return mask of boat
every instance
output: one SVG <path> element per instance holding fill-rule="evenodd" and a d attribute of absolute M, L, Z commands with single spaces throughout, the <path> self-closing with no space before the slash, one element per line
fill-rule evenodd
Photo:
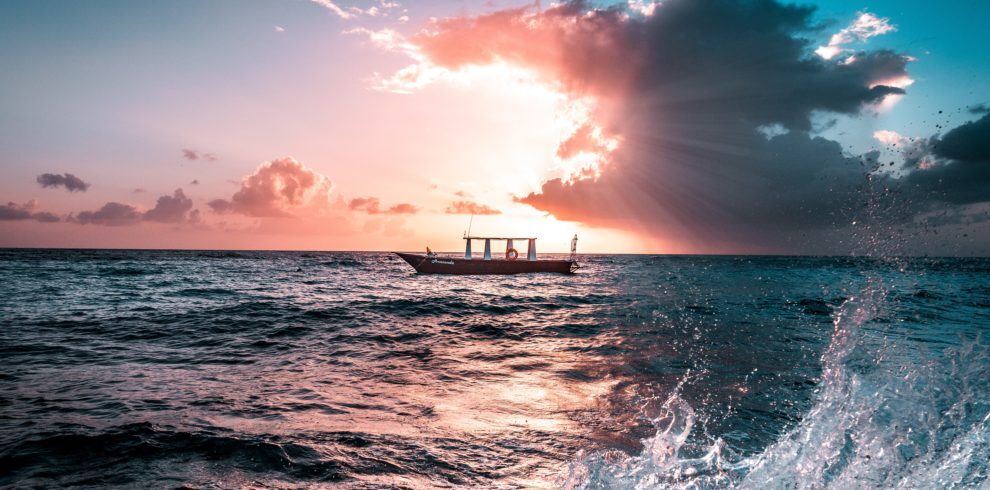
<path fill-rule="evenodd" d="M 537 259 L 535 237 L 482 237 L 465 235 L 466 246 L 463 258 L 437 255 L 427 248 L 427 254 L 394 252 L 420 274 L 482 275 L 490 274 L 550 273 L 573 274 L 579 267 L 576 258 L 577 235 L 571 241 L 571 255 L 567 260 L 545 259 Z M 506 251 L 504 257 L 500 258 L 493 257 L 491 250 L 491 241 L 506 241 Z M 480 258 L 472 256 L 472 244 L 473 240 L 484 240 L 484 255 Z M 527 241 L 528 247 L 526 258 L 521 258 L 514 246 L 514 241 Z"/>

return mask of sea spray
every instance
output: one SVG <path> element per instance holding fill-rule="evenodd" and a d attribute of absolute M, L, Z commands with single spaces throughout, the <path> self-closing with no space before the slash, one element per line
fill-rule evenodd
<path fill-rule="evenodd" d="M 848 300 L 835 319 L 836 328 L 832 344 L 823 360 L 824 372 L 819 400 L 800 425 L 747 463 L 751 469 L 737 486 L 744 488 L 864 488 L 872 487 L 935 488 L 976 487 L 987 482 L 987 463 L 990 459 L 987 418 L 990 413 L 990 381 L 986 370 L 987 350 L 980 337 L 964 341 L 961 347 L 951 347 L 932 357 L 922 350 L 909 348 L 907 343 L 884 344 L 877 350 L 869 350 L 870 333 L 862 327 L 876 314 L 884 294 L 878 290 L 868 290 L 861 297 Z"/>
<path fill-rule="evenodd" d="M 663 404 L 660 417 L 651 418 L 657 430 L 654 436 L 642 440 L 642 451 L 632 456 L 615 450 L 579 455 L 560 482 L 565 489 L 614 488 L 733 488 L 756 489 L 781 488 L 971 488 L 987 486 L 990 455 L 990 373 L 986 368 L 990 353 L 981 336 L 960 339 L 960 345 L 933 351 L 913 343 L 890 341 L 910 333 L 889 324 L 888 295 L 896 287 L 871 278 L 859 294 L 844 301 L 834 314 L 832 339 L 821 360 L 823 369 L 814 406 L 795 427 L 760 452 L 744 457 L 728 449 L 722 438 L 696 437 L 709 442 L 705 454 L 697 458 L 698 443 L 689 443 L 698 414 L 679 394 L 680 384 Z"/>

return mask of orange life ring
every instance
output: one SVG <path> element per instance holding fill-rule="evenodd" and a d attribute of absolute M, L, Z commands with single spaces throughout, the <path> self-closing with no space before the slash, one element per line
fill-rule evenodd
<path fill-rule="evenodd" d="M 518 257 L 518 253 L 515 248 L 511 248 L 506 251 L 506 260 L 516 260 Z"/>

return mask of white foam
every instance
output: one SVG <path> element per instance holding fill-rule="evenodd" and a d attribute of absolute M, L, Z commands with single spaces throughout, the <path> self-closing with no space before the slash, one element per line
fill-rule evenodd
<path fill-rule="evenodd" d="M 729 451 L 721 439 L 715 439 L 702 457 L 685 457 L 685 447 L 697 417 L 696 411 L 675 392 L 665 401 L 653 421 L 658 430 L 655 435 L 642 441 L 643 450 L 634 456 L 615 451 L 579 454 L 560 483 L 565 488 L 749 488 L 762 490 L 780 488 L 990 488 L 987 465 L 990 460 L 990 381 L 988 348 L 979 338 L 933 356 L 908 343 L 889 343 L 884 335 L 863 327 L 880 313 L 886 300 L 883 285 L 871 284 L 858 297 L 847 299 L 834 316 L 834 337 L 822 358 L 823 372 L 814 406 L 799 424 L 758 454 L 743 458 Z"/>

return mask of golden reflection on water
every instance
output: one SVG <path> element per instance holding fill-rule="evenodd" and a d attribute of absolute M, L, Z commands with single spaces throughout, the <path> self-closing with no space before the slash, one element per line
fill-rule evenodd
<path fill-rule="evenodd" d="M 570 348 L 574 340 L 541 338 L 537 342 L 481 343 L 465 346 L 434 346 L 428 359 L 408 358 L 404 362 L 351 359 L 355 363 L 345 369 L 330 364 L 308 363 L 300 370 L 273 369 L 258 375 L 225 373 L 224 377 L 239 376 L 236 391 L 224 395 L 239 401 L 238 415 L 218 414 L 203 421 L 242 432 L 261 434 L 285 434 L 319 432 L 343 432 L 396 437 L 412 440 L 447 438 L 488 444 L 492 440 L 528 439 L 536 431 L 551 439 L 589 431 L 574 414 L 592 412 L 596 404 L 616 387 L 617 380 L 598 376 L 568 377 L 568 373 L 589 369 L 589 355 Z M 547 466 L 546 455 L 533 455 L 534 461 L 515 465 L 532 468 L 532 474 L 514 476 L 513 484 L 530 487 L 551 485 L 561 469 Z M 421 488 L 433 486 L 429 481 L 418 482 L 407 475 L 396 481 L 392 474 L 380 480 L 365 474 L 360 479 Z M 354 373 L 377 373 L 388 372 L 389 376 L 371 382 Z M 286 407 L 274 419 L 268 407 Z M 252 418 L 250 406 L 267 408 Z"/>

